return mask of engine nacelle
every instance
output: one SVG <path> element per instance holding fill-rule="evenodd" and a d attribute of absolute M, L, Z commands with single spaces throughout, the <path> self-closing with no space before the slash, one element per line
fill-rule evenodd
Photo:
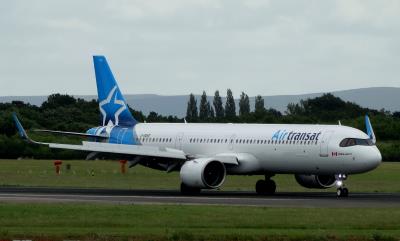
<path fill-rule="evenodd" d="M 226 175 L 226 170 L 225 165 L 221 162 L 217 160 L 209 158 L 199 158 L 189 161 L 185 162 L 181 168 L 180 173 L 181 181 L 186 185 L 190 187 L 197 188 L 201 188 L 212 189 L 220 187 L 223 183 L 225 179 Z"/>
<path fill-rule="evenodd" d="M 301 175 L 297 174 L 296 176 L 295 174 L 296 181 L 302 186 L 307 188 L 311 188 L 322 189 L 329 188 L 335 185 L 336 181 L 336 179 L 334 175 L 307 175 L 303 174 Z"/>

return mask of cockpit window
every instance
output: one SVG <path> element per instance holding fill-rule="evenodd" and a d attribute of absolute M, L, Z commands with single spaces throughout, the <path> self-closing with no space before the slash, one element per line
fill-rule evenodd
<path fill-rule="evenodd" d="M 341 147 L 346 147 L 358 145 L 365 146 L 370 146 L 374 145 L 374 144 L 371 139 L 366 139 L 350 138 L 346 138 L 342 140 L 339 145 Z"/>

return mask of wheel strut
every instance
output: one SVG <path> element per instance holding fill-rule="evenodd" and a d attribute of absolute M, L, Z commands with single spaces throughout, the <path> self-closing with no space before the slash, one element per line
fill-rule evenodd
<path fill-rule="evenodd" d="M 337 192 L 337 197 L 348 197 L 349 192 L 347 188 L 346 188 L 344 184 L 344 180 L 348 179 L 346 174 L 337 174 L 339 175 L 335 175 L 336 180 Z"/>

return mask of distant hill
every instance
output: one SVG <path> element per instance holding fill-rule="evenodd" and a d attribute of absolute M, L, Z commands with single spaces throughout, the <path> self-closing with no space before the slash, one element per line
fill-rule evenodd
<path fill-rule="evenodd" d="M 379 110 L 383 108 L 390 111 L 400 111 L 400 88 L 390 87 L 374 87 L 370 88 L 365 88 L 330 92 L 341 99 L 356 103 L 362 106 Z M 175 115 L 179 117 L 182 117 L 186 115 L 186 107 L 188 99 L 188 95 L 165 96 L 152 94 L 140 94 L 136 95 L 125 95 L 126 100 L 131 107 L 137 110 L 140 110 L 147 115 L 151 110 L 163 115 Z M 302 99 L 313 98 L 321 95 L 324 93 L 310 93 L 312 94 L 291 95 L 264 96 L 266 108 L 275 108 L 283 113 L 286 109 L 287 103 L 297 103 Z M 0 97 L 0 102 L 10 102 L 14 100 L 19 100 L 30 103 L 34 105 L 41 105 L 47 98 L 47 96 L 6 96 L 4 97 Z M 98 96 L 74 96 L 88 100 L 96 98 Z M 251 107 L 254 107 L 254 97 L 250 97 Z M 212 102 L 212 96 L 209 96 L 209 100 Z M 240 93 L 234 93 L 237 97 Z M 200 99 L 197 95 L 199 104 Z"/>

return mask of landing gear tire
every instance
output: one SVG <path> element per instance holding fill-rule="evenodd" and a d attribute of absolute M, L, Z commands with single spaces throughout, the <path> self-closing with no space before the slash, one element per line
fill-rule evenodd
<path fill-rule="evenodd" d="M 272 195 L 275 193 L 276 189 L 276 185 L 274 181 L 269 179 L 267 180 L 261 180 L 257 181 L 256 186 L 256 193 L 260 195 Z"/>
<path fill-rule="evenodd" d="M 346 188 L 338 188 L 337 191 L 337 197 L 348 197 L 348 189 Z"/>
<path fill-rule="evenodd" d="M 200 188 L 196 188 L 188 186 L 183 183 L 181 183 L 180 190 L 181 194 L 186 195 L 196 195 L 200 194 L 201 190 Z"/>

